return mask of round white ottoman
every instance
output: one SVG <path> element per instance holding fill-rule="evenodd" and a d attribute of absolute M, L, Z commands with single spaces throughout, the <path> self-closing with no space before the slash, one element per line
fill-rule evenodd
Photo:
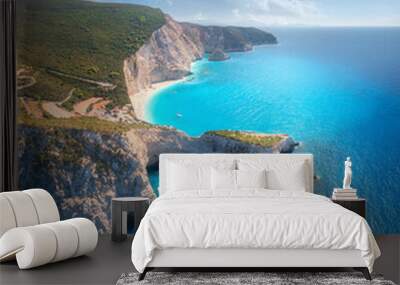
<path fill-rule="evenodd" d="M 39 266 L 45 264 L 83 255 L 90 252 L 95 249 L 98 239 L 98 235 L 96 227 L 90 220 L 83 218 L 74 218 L 74 219 L 26 227 L 14 228 L 8 231 L 1 237 L 0 248 L 0 256 L 5 259 L 15 255 L 18 265 L 20 269 L 26 269 Z"/>

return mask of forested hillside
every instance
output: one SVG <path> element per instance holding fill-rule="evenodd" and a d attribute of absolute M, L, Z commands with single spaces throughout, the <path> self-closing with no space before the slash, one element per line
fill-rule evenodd
<path fill-rule="evenodd" d="M 18 85 L 22 86 L 34 83 L 30 88 L 21 88 L 19 95 L 39 100 L 59 101 L 65 99 L 74 87 L 73 98 L 69 101 L 70 105 L 80 100 L 95 96 L 110 98 L 112 102 L 111 106 L 129 104 L 124 81 L 123 68 L 123 60 L 141 47 L 154 31 L 164 24 L 164 16 L 161 10 L 139 5 L 109 4 L 77 0 L 19 0 L 17 14 L 18 33 L 17 37 L 18 51 L 18 65 L 21 79 Z"/>

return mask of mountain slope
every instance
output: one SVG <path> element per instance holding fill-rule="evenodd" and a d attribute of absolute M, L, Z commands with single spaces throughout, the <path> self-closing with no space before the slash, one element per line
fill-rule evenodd
<path fill-rule="evenodd" d="M 193 29 L 198 29 L 201 34 L 201 40 L 205 48 L 205 52 L 210 53 L 217 49 L 220 49 L 226 52 L 245 51 L 251 50 L 254 45 L 269 44 L 277 44 L 277 39 L 273 34 L 251 27 L 241 27 L 229 26 L 225 27 L 217 26 L 204 26 L 187 23 L 183 23 L 183 25 Z"/>
<path fill-rule="evenodd" d="M 76 0 L 18 0 L 17 28 L 18 62 L 19 68 L 25 67 L 26 72 L 35 77 L 37 84 L 31 87 L 21 90 L 19 95 L 37 99 L 57 101 L 64 99 L 70 90 L 75 87 L 79 88 L 85 97 L 98 96 L 110 97 L 115 104 L 124 104 L 128 103 L 122 68 L 124 59 L 135 52 L 148 40 L 152 33 L 163 25 L 165 21 L 161 10 L 139 5 L 107 4 Z M 109 83 L 116 86 L 113 90 L 108 90 L 72 77 L 71 76 Z M 65 77 L 50 71 L 56 71 L 64 73 L 71 77 Z"/>

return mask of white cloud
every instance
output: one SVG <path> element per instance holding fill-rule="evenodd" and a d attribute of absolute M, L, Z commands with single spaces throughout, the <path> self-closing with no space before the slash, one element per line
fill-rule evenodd
<path fill-rule="evenodd" d="M 318 9 L 313 0 L 248 0 L 245 5 L 241 5 L 233 9 L 232 12 L 238 22 L 251 22 L 248 24 L 259 25 L 288 25 L 311 24 L 322 18 L 322 14 Z M 238 6 L 239 2 L 237 2 Z"/>
<path fill-rule="evenodd" d="M 193 19 L 196 21 L 200 22 L 208 20 L 207 19 L 207 17 L 202 13 L 204 12 L 198 12 L 198 13 L 194 15 Z"/>
<path fill-rule="evenodd" d="M 233 13 L 234 17 L 240 17 L 240 10 L 236 8 L 232 10 L 232 15 Z"/>

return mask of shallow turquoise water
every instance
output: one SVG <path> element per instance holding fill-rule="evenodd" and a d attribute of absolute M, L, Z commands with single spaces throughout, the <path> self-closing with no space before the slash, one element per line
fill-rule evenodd
<path fill-rule="evenodd" d="M 158 191 L 159 183 L 159 171 L 155 169 L 152 169 L 148 170 L 148 175 L 151 186 L 152 184 L 153 190 L 158 197 L 159 193 Z"/>
<path fill-rule="evenodd" d="M 269 133 L 286 133 L 302 143 L 297 152 L 311 152 L 315 155 L 316 173 L 321 178 L 316 183 L 316 193 L 330 195 L 332 188 L 342 185 L 343 163 L 347 155 L 353 159 L 353 186 L 359 189 L 359 195 L 368 199 L 368 220 L 374 231 L 380 233 L 400 233 L 400 55 L 400 29 L 392 28 L 358 29 L 282 29 L 273 31 L 279 39 L 280 45 L 257 47 L 254 51 L 245 53 L 232 53 L 230 60 L 222 62 L 199 61 L 193 64 L 193 75 L 188 81 L 176 84 L 160 91 L 150 102 L 146 115 L 151 122 L 174 126 L 192 135 L 201 135 L 204 131 L 218 129 L 250 130 Z M 181 113 L 182 117 L 178 118 L 175 113 Z"/>

